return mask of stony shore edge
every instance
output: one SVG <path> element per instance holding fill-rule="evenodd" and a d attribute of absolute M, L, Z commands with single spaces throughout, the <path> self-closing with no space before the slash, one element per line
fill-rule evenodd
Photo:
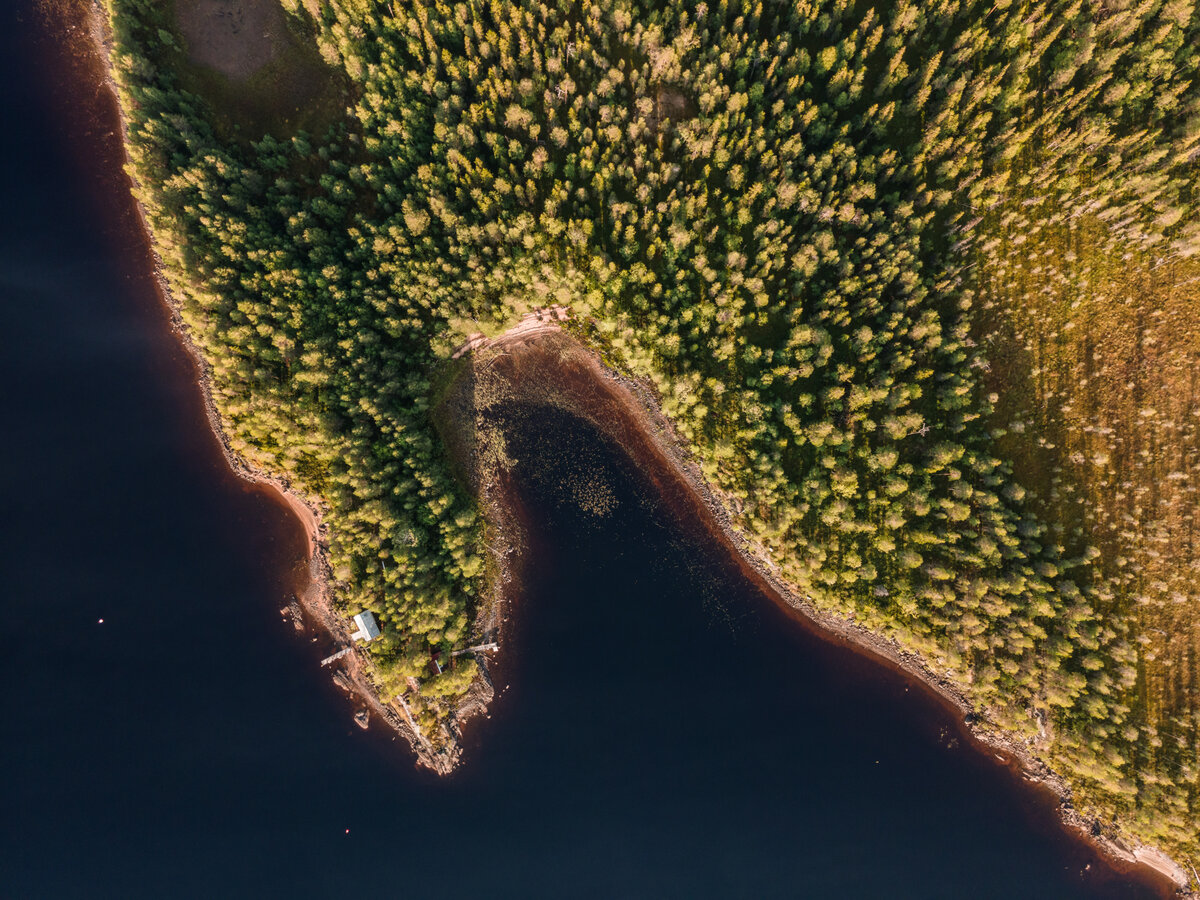
<path fill-rule="evenodd" d="M 995 751 L 1005 764 L 1015 766 L 1026 781 L 1049 790 L 1058 801 L 1058 813 L 1064 825 L 1101 851 L 1102 855 L 1122 866 L 1143 867 L 1172 882 L 1179 897 L 1200 897 L 1186 871 L 1162 851 L 1139 843 L 1128 844 L 1119 836 L 1111 833 L 1100 820 L 1081 814 L 1073 805 L 1071 787 L 1026 744 L 997 729 L 986 727 L 956 682 L 934 671 L 921 656 L 849 619 L 817 608 L 813 603 L 781 579 L 767 557 L 734 526 L 727 507 L 706 480 L 669 421 L 662 414 L 650 387 L 609 369 L 607 374 L 639 400 L 645 413 L 657 426 L 657 433 L 664 436 L 662 447 L 699 502 L 706 508 L 723 541 L 756 576 L 769 597 L 828 638 L 835 639 L 857 652 L 875 657 L 901 673 L 942 702 L 954 708 L 961 717 L 963 732 L 982 750 Z"/>
<path fill-rule="evenodd" d="M 595 389 L 635 420 L 632 441 L 630 424 L 613 428 L 613 414 L 603 412 L 595 393 L 584 399 L 557 396 L 557 391 L 544 392 L 549 401 L 587 419 L 614 440 L 638 468 L 644 471 L 660 468 L 667 477 L 679 480 L 702 528 L 728 549 L 745 574 L 769 597 L 813 633 L 876 660 L 917 686 L 953 713 L 960 735 L 973 743 L 979 752 L 989 753 L 1014 770 L 1033 788 L 1047 792 L 1057 803 L 1058 814 L 1065 826 L 1083 841 L 1097 848 L 1115 867 L 1125 871 L 1140 869 L 1165 890 L 1183 897 L 1200 897 L 1190 889 L 1191 879 L 1185 869 L 1160 850 L 1124 838 L 1097 819 L 1085 816 L 1073 807 L 1071 787 L 1038 756 L 1034 748 L 1000 730 L 987 726 L 955 681 L 933 670 L 923 658 L 850 619 L 816 608 L 810 600 L 782 580 L 766 555 L 735 527 L 727 503 L 707 481 L 687 445 L 663 413 L 653 386 L 606 366 L 597 353 L 565 335 L 572 349 L 556 351 L 557 357 L 590 366 Z M 554 325 L 521 334 L 509 333 L 490 343 L 494 345 L 546 343 L 548 334 L 560 330 Z M 673 487 L 655 479 L 664 495 Z M 563 393 L 569 394 L 564 376 Z M 476 352 L 487 350 L 486 342 Z"/>
<path fill-rule="evenodd" d="M 211 367 L 196 345 L 182 319 L 181 308 L 166 279 L 162 261 L 154 242 L 153 231 L 142 205 L 131 192 L 130 201 L 137 214 L 154 265 L 153 278 L 169 315 L 173 332 L 194 366 L 207 421 L 230 471 L 241 480 L 275 493 L 304 527 L 308 560 L 308 585 L 296 594 L 296 601 L 309 621 L 340 647 L 351 644 L 346 619 L 336 611 L 327 548 L 328 532 L 319 502 L 298 492 L 286 479 L 258 469 L 234 451 L 212 397 Z M 445 775 L 453 769 L 458 754 L 434 751 L 392 705 L 383 702 L 369 676 L 370 665 L 362 651 L 356 648 L 341 659 L 331 673 L 333 681 L 362 706 L 383 721 L 409 744 L 418 759 L 433 770 Z M 102 86 L 110 97 L 118 126 L 119 141 L 113 151 L 127 169 L 127 119 L 121 104 L 118 85 L 112 73 L 110 59 L 112 36 L 102 0 L 83 0 L 87 50 L 95 59 Z M 490 688 L 482 692 L 490 699 Z"/>
<path fill-rule="evenodd" d="M 816 632 L 888 665 L 960 714 L 964 733 L 982 749 L 1004 754 L 1005 762 L 1018 767 L 1025 779 L 1051 792 L 1059 801 L 1059 815 L 1066 826 L 1123 869 L 1142 868 L 1164 886 L 1170 881 L 1179 897 L 1200 898 L 1200 892 L 1190 890 L 1191 878 L 1181 866 L 1153 846 L 1127 845 L 1117 836 L 1105 833 L 1103 823 L 1080 814 L 1071 803 L 1071 788 L 1027 746 L 999 731 L 983 728 L 958 685 L 932 670 L 922 658 L 853 621 L 821 610 L 779 579 L 768 559 L 734 526 L 726 506 L 706 480 L 678 433 L 663 414 L 652 388 L 605 366 L 596 353 L 578 346 L 591 357 L 605 382 L 628 395 L 628 411 L 641 420 L 647 445 L 653 447 L 674 476 L 687 486 L 696 505 L 705 511 L 708 530 L 726 545 L 769 596 Z M 335 610 L 327 548 L 328 533 L 320 503 L 299 493 L 287 480 L 255 468 L 234 451 L 212 398 L 211 369 L 183 323 L 179 304 L 168 285 L 146 213 L 135 197 L 131 197 L 154 261 L 154 277 L 176 336 L 195 365 L 205 413 L 230 471 L 243 481 L 272 490 L 303 524 L 308 545 L 310 586 L 296 597 L 305 613 L 339 647 L 349 643 L 346 620 Z M 450 747 L 434 751 L 392 705 L 383 703 L 369 677 L 369 663 L 358 649 L 340 660 L 332 678 L 409 743 L 420 762 L 442 775 L 453 771 L 460 755 L 460 726 L 473 716 L 483 713 L 494 692 L 485 666 L 480 660 L 481 682 L 460 708 Z M 84 0 L 86 35 L 119 122 L 119 158 L 127 164 L 127 122 L 109 60 L 111 36 L 102 0 Z M 507 586 L 515 581 L 509 553 L 498 555 L 500 581 Z M 488 630 L 501 629 L 499 603 L 487 606 Z M 529 341 L 560 330 L 555 324 L 521 336 Z M 504 336 L 479 347 L 503 341 Z M 622 449 L 636 457 L 623 442 Z"/>

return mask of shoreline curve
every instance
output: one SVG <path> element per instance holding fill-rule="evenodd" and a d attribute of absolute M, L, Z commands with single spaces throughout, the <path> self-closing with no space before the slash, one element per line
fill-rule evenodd
<path fill-rule="evenodd" d="M 657 495 L 681 518 L 691 517 L 711 538 L 719 542 L 747 579 L 809 633 L 874 661 L 916 687 L 950 714 L 958 733 L 979 752 L 994 756 L 1024 781 L 1028 787 L 1056 803 L 1059 820 L 1072 836 L 1094 849 L 1117 871 L 1142 876 L 1165 896 L 1194 897 L 1186 871 L 1160 850 L 1139 844 L 1129 848 L 1101 830 L 1101 823 L 1080 814 L 1071 804 L 1071 789 L 1032 751 L 1000 731 L 983 728 L 968 700 L 951 679 L 932 670 L 922 657 L 848 619 L 818 609 L 777 575 L 770 563 L 734 525 L 725 503 L 705 478 L 688 449 L 660 408 L 652 386 L 607 367 L 596 353 L 565 333 L 555 322 L 533 330 L 519 327 L 472 348 L 472 357 L 484 356 L 481 367 L 505 377 L 521 402 L 546 402 L 583 418 L 612 439 L 629 461 L 653 482 Z"/>
<path fill-rule="evenodd" d="M 97 96 L 106 96 L 111 109 L 96 111 L 101 118 L 110 119 L 115 128 L 99 139 L 125 171 L 130 190 L 126 197 L 139 222 L 139 231 L 153 268 L 150 274 L 161 303 L 169 318 L 171 332 L 192 365 L 205 417 L 229 472 L 245 484 L 259 489 L 289 511 L 304 529 L 308 584 L 295 592 L 295 601 L 307 617 L 334 645 L 351 648 L 331 673 L 333 681 L 347 693 L 355 705 L 364 707 L 407 741 L 420 762 L 442 775 L 454 769 L 454 755 L 434 752 L 423 742 L 417 728 L 404 720 L 397 708 L 383 702 L 369 679 L 370 665 L 360 648 L 350 640 L 347 622 L 334 608 L 331 580 L 332 572 L 327 553 L 327 531 L 320 502 L 300 493 L 284 478 L 257 469 L 234 451 L 211 395 L 211 368 L 190 336 L 165 275 L 146 212 L 132 191 L 135 181 L 128 171 L 127 120 L 110 64 L 112 37 L 102 0 L 81 0 L 79 6 L 81 21 L 62 28 L 73 36 L 82 31 L 83 48 L 97 81 Z M 304 624 L 293 615 L 297 628 Z"/>
<path fill-rule="evenodd" d="M 661 484 L 666 502 L 688 502 L 701 513 L 702 526 L 727 549 L 748 578 L 802 626 L 818 636 L 874 660 L 907 679 L 949 711 L 965 736 L 982 752 L 1002 753 L 1005 764 L 1059 801 L 1059 816 L 1070 833 L 1096 850 L 1118 870 L 1139 874 L 1175 896 L 1198 897 L 1185 870 L 1162 852 L 1147 846 L 1126 847 L 1107 835 L 1094 833 L 1099 824 L 1082 816 L 1070 806 L 1070 788 L 1041 759 L 1000 732 L 983 730 L 964 719 L 974 711 L 953 682 L 930 669 L 923 659 L 852 621 L 819 610 L 779 579 L 772 566 L 733 525 L 727 508 L 704 478 L 680 437 L 659 409 L 652 388 L 605 366 L 596 354 L 575 342 L 576 352 L 588 358 L 596 387 L 630 417 L 624 424 L 624 439 L 614 436 L 623 453 L 637 466 L 640 462 L 637 449 L 677 483 Z M 336 643 L 347 644 L 348 628 L 333 606 L 329 563 L 324 544 L 328 534 L 320 503 L 297 492 L 287 480 L 253 468 L 233 450 L 212 398 L 210 368 L 188 333 L 164 274 L 144 209 L 134 196 L 129 195 L 154 265 L 152 274 L 175 336 L 193 363 L 206 417 L 230 472 L 243 481 L 271 492 L 299 520 L 305 534 L 310 586 L 296 597 L 307 615 Z M 333 679 L 407 740 L 420 761 L 442 775 L 452 771 L 458 759 L 458 745 L 434 754 L 390 704 L 383 704 L 370 682 L 368 662 L 357 649 L 346 656 Z M 117 128 L 109 138 L 116 158 L 127 164 L 126 119 L 109 65 L 111 38 L 101 0 L 83 0 L 83 29 L 104 92 L 109 96 Z M 563 331 L 555 321 L 533 330 L 520 324 L 499 337 L 470 348 L 470 356 L 549 342 Z M 459 723 L 482 711 L 492 692 L 488 683 L 484 697 L 474 697 L 460 713 Z M 501 562 L 501 581 L 510 584 L 513 574 L 507 556 Z M 503 629 L 493 608 L 492 627 Z M 585 416 L 605 430 L 605 424 Z M 683 485 L 686 498 L 676 493 Z"/>

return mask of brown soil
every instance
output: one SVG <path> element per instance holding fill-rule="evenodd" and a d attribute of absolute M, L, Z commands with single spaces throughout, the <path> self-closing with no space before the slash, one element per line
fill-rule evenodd
<path fill-rule="evenodd" d="M 218 130 L 229 134 L 255 137 L 265 132 L 282 138 L 303 129 L 317 133 L 344 113 L 346 84 L 338 71 L 327 66 L 313 40 L 302 36 L 300 23 L 290 20 L 276 0 L 174 0 L 173 19 L 185 46 L 190 65 L 181 67 L 185 85 L 208 101 Z"/>
<path fill-rule="evenodd" d="M 292 40 L 283 10 L 277 0 L 175 0 L 176 23 L 185 40 L 189 59 L 235 80 L 245 80 L 285 51 Z"/>
<path fill-rule="evenodd" d="M 695 113 L 695 104 L 679 89 L 665 86 L 659 88 L 656 94 L 656 114 L 659 119 L 670 119 L 676 122 L 681 122 L 693 117 Z"/>

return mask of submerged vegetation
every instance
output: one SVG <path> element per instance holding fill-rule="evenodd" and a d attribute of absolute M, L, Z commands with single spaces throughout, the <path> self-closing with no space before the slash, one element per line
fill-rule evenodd
<path fill-rule="evenodd" d="M 134 173 L 184 319 L 211 366 L 213 396 L 237 452 L 330 507 L 332 572 L 343 604 L 374 609 L 385 629 L 373 652 L 384 693 L 402 693 L 428 726 L 449 713 L 475 673 L 471 664 L 434 675 L 429 654 L 464 646 L 487 582 L 486 550 L 474 501 L 454 479 L 429 411 L 454 370 L 450 352 L 472 332 L 496 332 L 537 306 L 568 303 L 583 334 L 616 367 L 647 380 L 752 542 L 816 606 L 852 617 L 948 671 L 987 720 L 1027 740 L 1073 787 L 1078 808 L 1181 855 L 1200 851 L 1200 606 L 1200 432 L 1200 227 L 1196 199 L 1200 142 L 1200 17 L 1190 2 L 801 2 L 621 3 L 284 1 L 293 38 L 316 51 L 293 64 L 325 67 L 326 85 L 302 122 L 281 114 L 230 123 L 222 97 L 241 91 L 244 111 L 270 107 L 283 68 L 215 89 L 200 77 L 179 17 L 149 0 L 109 0 Z"/>

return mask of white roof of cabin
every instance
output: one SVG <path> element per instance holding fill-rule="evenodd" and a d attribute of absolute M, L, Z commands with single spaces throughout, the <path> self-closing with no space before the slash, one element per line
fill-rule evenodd
<path fill-rule="evenodd" d="M 357 631 L 350 636 L 352 640 L 362 639 L 365 643 L 380 636 L 380 630 L 376 622 L 372 613 L 368 610 L 359 613 L 354 616 L 354 620 L 358 627 Z"/>

